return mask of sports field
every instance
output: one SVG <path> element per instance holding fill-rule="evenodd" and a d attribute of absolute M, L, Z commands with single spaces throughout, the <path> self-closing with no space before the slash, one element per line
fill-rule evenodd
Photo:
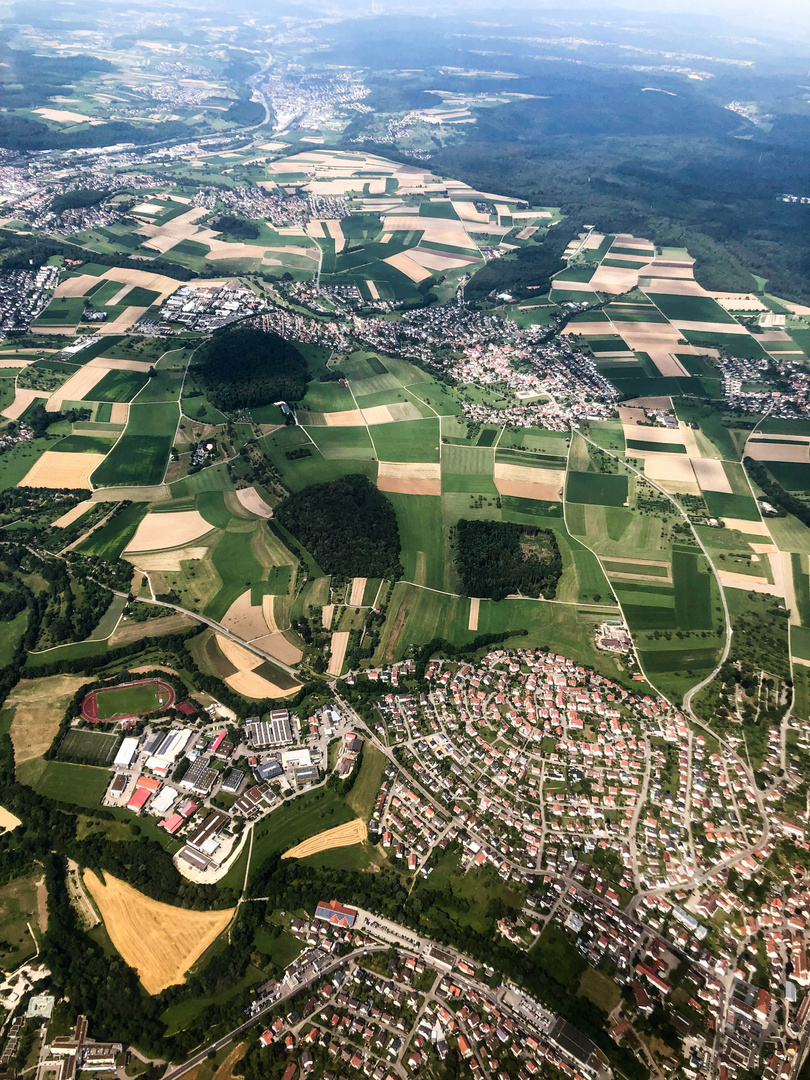
<path fill-rule="evenodd" d="M 65 735 L 59 747 L 57 756 L 59 760 L 84 763 L 104 766 L 112 764 L 121 741 L 119 736 L 109 733 L 76 729 L 71 729 Z"/>
<path fill-rule="evenodd" d="M 171 706 L 175 699 L 174 690 L 167 684 L 159 680 L 139 681 L 108 689 L 94 691 L 85 698 L 81 710 L 83 718 L 92 722 L 114 720 L 148 714 Z"/>
<path fill-rule="evenodd" d="M 183 982 L 186 973 L 231 922 L 235 909 L 205 912 L 176 907 L 156 901 L 109 874 L 105 875 L 104 883 L 93 871 L 87 870 L 83 878 L 97 906 L 111 940 L 123 959 L 138 972 L 141 982 L 148 994 L 158 994 L 168 987 Z"/>

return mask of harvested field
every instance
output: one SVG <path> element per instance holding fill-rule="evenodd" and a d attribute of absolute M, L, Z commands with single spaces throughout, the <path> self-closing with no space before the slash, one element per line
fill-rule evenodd
<path fill-rule="evenodd" d="M 387 257 L 383 261 L 398 270 L 416 284 L 431 276 L 430 272 L 421 266 L 404 251 L 395 255 Z"/>
<path fill-rule="evenodd" d="M 375 301 L 380 299 L 378 290 L 376 284 L 371 280 L 367 279 L 365 283 L 370 295 L 371 299 Z"/>
<path fill-rule="evenodd" d="M 564 280 L 556 281 L 556 279 L 552 281 L 552 288 L 560 289 L 567 291 L 590 293 L 594 293 L 594 289 L 590 282 L 582 282 L 571 280 Z"/>
<path fill-rule="evenodd" d="M 636 423 L 625 423 L 623 418 L 623 432 L 626 440 L 638 440 L 650 443 L 670 444 L 683 442 L 680 433 L 677 429 L 643 426 Z M 642 410 L 619 409 L 620 416 L 625 413 L 641 413 Z"/>
<path fill-rule="evenodd" d="M 367 838 L 367 830 L 365 822 L 358 818 L 352 821 L 325 831 L 309 838 L 281 855 L 282 859 L 294 858 L 298 859 L 307 857 L 330 849 L 349 846 L 364 842 Z"/>
<path fill-rule="evenodd" d="M 0 834 L 8 831 L 12 831 L 22 824 L 21 820 L 4 807 L 0 806 Z"/>
<path fill-rule="evenodd" d="M 294 666 L 300 663 L 304 653 L 285 637 L 283 633 L 278 632 L 253 639 L 253 643 L 264 651 L 270 656 L 290 666 Z"/>
<path fill-rule="evenodd" d="M 667 485 L 677 485 L 677 490 L 698 494 L 699 490 L 691 463 L 688 457 L 679 454 L 656 453 L 645 456 L 645 475 L 650 479 L 656 482 Z"/>
<path fill-rule="evenodd" d="M 70 277 L 66 278 L 59 283 L 54 293 L 55 298 L 66 297 L 77 297 L 84 296 L 87 291 L 94 285 L 98 283 L 99 279 L 89 274 L 80 274 L 74 277 Z"/>
<path fill-rule="evenodd" d="M 48 403 L 49 411 L 61 412 L 63 401 L 80 401 L 86 398 L 94 387 L 107 373 L 103 370 L 89 365 L 80 368 L 55 392 L 51 396 Z"/>
<path fill-rule="evenodd" d="M 565 471 L 558 469 L 542 469 L 500 462 L 494 462 L 494 482 L 499 493 L 503 495 L 530 498 L 546 501 L 559 501 L 565 480 Z"/>
<path fill-rule="evenodd" d="M 12 402 L 1 414 L 7 418 L 13 420 L 19 419 L 31 403 L 37 399 L 45 399 L 49 397 L 49 393 L 40 391 L 15 387 L 15 396 Z"/>
<path fill-rule="evenodd" d="M 129 644 L 147 637 L 151 638 L 166 634 L 176 633 L 195 625 L 198 625 L 192 617 L 181 614 L 172 614 L 156 619 L 151 619 L 141 623 L 135 622 L 120 622 L 108 640 L 109 648 L 115 648 Z"/>
<path fill-rule="evenodd" d="M 346 243 L 339 220 L 328 220 L 324 223 L 329 236 L 335 241 L 335 254 L 340 253 L 343 249 Z"/>
<path fill-rule="evenodd" d="M 263 615 L 261 605 L 251 606 L 251 592 L 249 588 L 232 604 L 221 620 L 221 625 L 242 639 L 249 641 L 267 635 L 267 628 Z M 258 666 L 260 659 L 250 654 L 254 662 L 251 667 Z M 231 660 L 239 669 L 247 665 Z"/>
<path fill-rule="evenodd" d="M 625 292 L 637 285 L 640 268 L 611 267 L 600 265 L 589 282 L 591 289 L 595 291 L 613 294 Z"/>
<path fill-rule="evenodd" d="M 112 403 L 110 419 L 110 424 L 123 425 L 127 425 L 129 414 L 129 403 Z"/>
<path fill-rule="evenodd" d="M 254 487 L 251 487 L 238 490 L 235 493 L 239 502 L 246 510 L 259 517 L 267 519 L 271 518 L 273 514 L 272 508 L 268 505 L 259 494 Z"/>
<path fill-rule="evenodd" d="M 275 595 L 265 595 L 262 599 L 262 614 L 267 628 L 271 633 L 275 633 L 281 629 L 277 623 L 275 615 Z"/>
<path fill-rule="evenodd" d="M 328 631 L 331 627 L 335 605 L 333 604 L 326 604 L 322 610 L 322 627 Z"/>
<path fill-rule="evenodd" d="M 705 295 L 705 291 L 690 275 L 685 278 L 678 268 L 669 268 L 657 266 L 651 266 L 650 271 L 651 276 L 647 279 L 647 283 L 642 286 L 642 291 L 672 295 L 680 295 L 701 296 Z"/>
<path fill-rule="evenodd" d="M 477 632 L 478 628 L 480 605 L 480 598 L 471 598 L 470 603 L 470 610 L 468 622 L 468 631 Z"/>
<path fill-rule="evenodd" d="M 55 451 L 46 451 L 35 463 L 18 486 L 25 486 L 56 489 L 64 488 L 93 490 L 90 478 L 92 474 L 105 458 L 104 454 L 62 453 Z"/>
<path fill-rule="evenodd" d="M 732 487 L 720 460 L 693 458 L 692 465 L 697 479 L 702 489 L 732 494 Z"/>
<path fill-rule="evenodd" d="M 321 416 L 325 425 L 331 427 L 362 426 L 364 424 L 362 413 L 359 409 L 345 410 L 319 414 L 314 413 L 310 414 L 312 417 Z"/>
<path fill-rule="evenodd" d="M 147 572 L 181 572 L 183 562 L 198 561 L 204 558 L 208 552 L 208 548 L 204 546 L 189 546 L 182 548 L 172 549 L 167 551 L 139 554 L 131 556 L 140 570 Z"/>
<path fill-rule="evenodd" d="M 125 554 L 163 550 L 186 546 L 212 531 L 212 527 L 197 510 L 157 513 L 148 513 L 140 523 L 132 539 L 125 549 Z"/>
<path fill-rule="evenodd" d="M 131 213 L 136 214 L 156 215 L 161 213 L 166 208 L 159 203 L 143 202 L 132 208 Z"/>
<path fill-rule="evenodd" d="M 230 1052 L 214 1074 L 212 1080 L 234 1080 L 236 1067 L 245 1055 L 249 1045 L 245 1042 L 241 1042 Z M 244 1069 L 238 1071 L 241 1077 L 244 1073 Z M 194 1080 L 194 1078 L 187 1076 L 186 1080 Z"/>
<path fill-rule="evenodd" d="M 797 462 L 806 463 L 810 462 L 810 446 L 796 442 L 788 443 L 749 441 L 746 448 L 747 453 L 754 459 L 760 461 L 789 462 Z"/>
<path fill-rule="evenodd" d="M 106 121 L 68 110 L 45 108 L 39 108 L 32 111 L 44 118 L 61 123 L 87 123 L 92 126 L 101 125 Z"/>
<path fill-rule="evenodd" d="M 145 306 L 130 306 L 113 321 L 109 323 L 104 323 L 100 333 L 107 335 L 115 335 L 122 334 L 131 329 L 146 313 L 149 309 Z"/>
<path fill-rule="evenodd" d="M 52 523 L 52 527 L 61 528 L 65 528 L 73 523 L 77 520 L 94 504 L 89 499 L 79 503 Z"/>
<path fill-rule="evenodd" d="M 15 711 L 10 730 L 16 764 L 41 757 L 51 744 L 57 732 L 65 710 L 78 689 L 88 681 L 86 676 L 56 675 L 34 680 L 23 680 L 17 684 L 6 699 L 5 707 Z"/>
<path fill-rule="evenodd" d="M 480 261 L 480 257 L 472 254 L 468 256 L 458 254 L 442 253 L 428 249 L 416 248 L 409 253 L 410 257 L 421 266 L 429 271 L 443 272 L 447 270 L 461 268 Z"/>
<path fill-rule="evenodd" d="M 168 987 L 184 981 L 185 974 L 231 922 L 236 908 L 208 912 L 194 911 L 157 902 L 107 873 L 104 884 L 93 871 L 86 870 L 82 878 L 97 906 L 111 940 L 123 959 L 138 972 L 141 982 L 148 994 L 158 994 Z"/>
<path fill-rule="evenodd" d="M 251 671 L 263 664 L 262 658 L 239 644 L 220 634 L 216 634 L 216 641 L 222 653 L 238 670 Z"/>
<path fill-rule="evenodd" d="M 110 370 L 129 371 L 136 371 L 147 375 L 152 366 L 151 363 L 142 361 L 118 359 L 103 357 L 95 357 L 89 361 L 86 367 L 91 368 L 100 368 L 105 373 Z"/>
<path fill-rule="evenodd" d="M 381 405 L 361 410 L 363 418 L 366 424 L 371 425 L 387 424 L 393 422 L 394 418 L 388 405 Z M 414 409 L 416 416 L 411 418 L 416 419 L 421 417 L 418 411 Z"/>
<path fill-rule="evenodd" d="M 757 535 L 770 538 L 770 533 L 764 521 L 752 521 L 723 517 L 722 520 L 727 529 L 738 531 L 745 535 Z"/>
<path fill-rule="evenodd" d="M 335 676 L 340 676 L 342 669 L 349 638 L 349 631 L 341 631 L 332 634 L 330 653 L 330 660 L 327 670 L 328 674 Z"/>
<path fill-rule="evenodd" d="M 394 493 L 428 495 L 441 495 L 441 467 L 439 463 L 411 463 L 379 462 L 377 484 L 379 490 Z"/>
<path fill-rule="evenodd" d="M 233 689 L 245 697 L 257 700 L 269 698 L 283 698 L 295 695 L 301 688 L 300 684 L 294 684 L 290 687 L 283 688 L 269 681 L 253 671 L 241 671 L 226 678 L 225 682 Z"/>
<path fill-rule="evenodd" d="M 364 577 L 355 577 L 352 582 L 350 597 L 348 602 L 350 606 L 357 607 L 361 606 L 362 604 L 367 579 Z"/>
<path fill-rule="evenodd" d="M 671 319 L 672 324 L 681 330 L 709 333 L 749 335 L 748 329 L 738 323 L 730 322 L 720 322 L 693 320 Z"/>
<path fill-rule="evenodd" d="M 727 310 L 732 311 L 767 311 L 767 308 L 760 298 L 750 293 L 725 293 L 711 292 L 708 294 Z"/>
<path fill-rule="evenodd" d="M 753 577 L 730 571 L 718 569 L 719 581 L 724 588 L 738 588 L 746 591 L 782 597 L 782 593 L 777 586 L 760 577 Z"/>

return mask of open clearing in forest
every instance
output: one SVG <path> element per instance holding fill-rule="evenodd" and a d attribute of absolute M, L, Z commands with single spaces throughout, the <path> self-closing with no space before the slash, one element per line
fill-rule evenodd
<path fill-rule="evenodd" d="M 104 884 L 92 870 L 84 872 L 84 881 L 98 908 L 111 941 L 126 963 L 137 971 L 142 984 L 149 994 L 158 994 L 168 987 L 184 981 L 185 974 L 231 922 L 235 908 L 206 912 L 194 911 L 158 902 L 107 873 Z"/>
<path fill-rule="evenodd" d="M 367 838 L 367 830 L 365 822 L 359 818 L 315 835 L 282 854 L 281 859 L 295 858 L 300 859 L 331 849 L 349 846 L 364 842 Z"/>

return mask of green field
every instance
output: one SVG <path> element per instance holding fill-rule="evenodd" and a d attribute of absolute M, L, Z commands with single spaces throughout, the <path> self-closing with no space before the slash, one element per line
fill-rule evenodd
<path fill-rule="evenodd" d="M 353 820 L 357 815 L 337 793 L 325 788 L 318 788 L 308 792 L 286 803 L 258 823 L 254 831 L 252 866 L 259 867 L 271 854 L 288 850 L 311 836 Z"/>
<path fill-rule="evenodd" d="M 565 491 L 565 499 L 570 502 L 620 507 L 626 504 L 628 496 L 628 480 L 625 475 L 592 473 L 569 471 Z"/>
<path fill-rule="evenodd" d="M 13 971 L 36 953 L 36 946 L 28 927 L 29 922 L 33 927 L 36 934 L 39 929 L 37 895 L 37 882 L 42 874 L 36 872 L 28 876 L 13 879 L 0 887 L 0 970 Z"/>
<path fill-rule="evenodd" d="M 105 460 L 94 472 L 92 478 L 93 483 L 102 486 L 135 485 L 154 485 L 162 482 L 180 416 L 178 405 L 173 402 L 138 405 L 134 404 L 130 407 L 128 423 L 123 435 Z"/>
<path fill-rule="evenodd" d="M 379 460 L 395 462 L 439 462 L 439 421 L 435 419 L 422 419 L 370 426 L 369 431 Z"/>
<path fill-rule="evenodd" d="M 131 402 L 136 394 L 145 387 L 149 377 L 144 372 L 107 372 L 104 378 L 96 383 L 92 390 L 88 391 L 85 395 L 85 400 L 97 402 Z"/>
<path fill-rule="evenodd" d="M 148 504 L 134 502 L 117 513 L 105 524 L 93 532 L 78 548 L 81 553 L 111 560 L 118 558 L 134 535 L 138 525 L 147 512 Z"/>
<path fill-rule="evenodd" d="M 726 517 L 751 521 L 760 521 L 760 514 L 756 502 L 750 496 L 708 491 L 704 491 L 704 498 L 710 513 L 717 517 Z"/>
<path fill-rule="evenodd" d="M 54 800 L 93 809 L 98 808 L 111 779 L 111 773 L 105 768 L 67 763 L 53 760 L 45 761 L 42 757 L 23 762 L 17 769 L 18 780 Z"/>
<path fill-rule="evenodd" d="M 52 447 L 55 452 L 74 453 L 107 454 L 116 440 L 116 435 L 81 435 L 76 434 L 68 436 Z"/>
<path fill-rule="evenodd" d="M 350 808 L 362 819 L 367 822 L 371 816 L 382 781 L 383 774 L 389 763 L 385 755 L 367 740 L 364 746 L 361 767 L 356 780 L 346 800 Z"/>
<path fill-rule="evenodd" d="M 683 321 L 694 321 L 718 323 L 734 323 L 735 321 L 722 306 L 709 296 L 697 296 L 662 293 L 648 293 L 649 299 L 653 301 L 668 320 Z"/>

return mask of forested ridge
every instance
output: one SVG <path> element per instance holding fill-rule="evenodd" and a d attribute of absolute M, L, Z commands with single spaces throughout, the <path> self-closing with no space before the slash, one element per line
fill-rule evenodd
<path fill-rule="evenodd" d="M 307 365 L 294 345 L 273 333 L 267 333 L 247 324 L 220 329 L 196 351 L 194 363 L 195 370 L 212 404 L 226 413 L 269 404 L 279 400 L 295 402 L 304 396 L 308 379 Z"/>
<path fill-rule="evenodd" d="M 356 577 L 376 577 L 397 581 L 404 572 L 400 559 L 401 545 L 395 512 L 391 504 L 363 474 L 351 474 L 329 482 L 312 485 L 284 500 L 275 510 L 274 518 L 301 542 L 324 572 L 345 579 Z"/>
<path fill-rule="evenodd" d="M 456 527 L 456 565 L 466 596 L 502 600 L 509 594 L 519 592 L 527 596 L 553 599 L 562 569 L 560 551 L 553 531 L 505 522 L 460 519 Z"/>

